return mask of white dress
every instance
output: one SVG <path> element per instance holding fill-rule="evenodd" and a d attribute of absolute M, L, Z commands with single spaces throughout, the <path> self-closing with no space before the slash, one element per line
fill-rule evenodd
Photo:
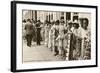
<path fill-rule="evenodd" d="M 65 29 L 63 25 L 59 25 L 59 35 L 56 40 L 58 41 L 58 45 L 59 55 L 62 55 L 63 54 L 64 44 L 64 29 Z"/>
<path fill-rule="evenodd" d="M 81 59 L 90 59 L 91 51 L 90 52 L 91 48 L 91 41 L 90 32 L 87 28 L 87 30 L 84 30 L 82 27 L 81 30 L 81 36 L 82 40 L 81 51 Z M 88 52 L 88 53 L 87 54 L 87 52 Z"/>
<path fill-rule="evenodd" d="M 53 32 L 54 30 L 52 26 L 49 32 L 49 37 L 48 48 L 52 50 L 52 48 L 53 42 L 52 44 L 53 38 Z"/>
<path fill-rule="evenodd" d="M 45 25 L 45 29 L 44 27 L 45 31 L 45 45 L 48 47 L 49 35 L 49 30 L 50 30 L 49 26 Z"/>

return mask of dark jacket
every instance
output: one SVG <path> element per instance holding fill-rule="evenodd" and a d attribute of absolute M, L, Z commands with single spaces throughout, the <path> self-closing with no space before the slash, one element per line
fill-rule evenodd
<path fill-rule="evenodd" d="M 28 23 L 25 25 L 26 35 L 33 35 L 34 28 L 32 24 L 30 23 Z"/>

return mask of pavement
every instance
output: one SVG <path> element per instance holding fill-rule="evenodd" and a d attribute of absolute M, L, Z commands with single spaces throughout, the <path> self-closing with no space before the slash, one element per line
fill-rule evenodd
<path fill-rule="evenodd" d="M 54 56 L 52 51 L 50 51 L 50 49 L 46 47 L 43 43 L 43 41 L 41 45 L 37 46 L 36 43 L 37 42 L 32 42 L 32 46 L 30 47 L 27 46 L 25 41 L 23 41 L 23 62 L 28 62 L 41 61 L 61 61 L 62 59 L 58 56 Z"/>

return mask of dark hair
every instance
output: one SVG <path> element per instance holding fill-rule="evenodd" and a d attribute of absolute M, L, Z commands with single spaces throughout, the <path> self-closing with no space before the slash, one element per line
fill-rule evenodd
<path fill-rule="evenodd" d="M 60 19 L 64 19 L 63 15 Z"/>
<path fill-rule="evenodd" d="M 43 22 L 46 24 L 49 22 L 46 20 Z"/>
<path fill-rule="evenodd" d="M 54 24 L 55 22 L 56 21 L 52 21 L 51 24 Z"/>
<path fill-rule="evenodd" d="M 71 21 L 70 23 L 67 24 L 71 27 L 69 28 L 71 28 L 73 24 Z"/>
<path fill-rule="evenodd" d="M 72 26 L 73 24 L 74 23 L 70 22 L 67 24 Z"/>
<path fill-rule="evenodd" d="M 22 22 L 26 23 L 26 22 L 25 18 Z"/>
<path fill-rule="evenodd" d="M 55 24 L 58 25 L 59 25 L 59 20 L 56 20 Z"/>
<path fill-rule="evenodd" d="M 26 19 L 28 20 L 26 21 L 31 23 L 31 20 L 30 19 Z"/>
<path fill-rule="evenodd" d="M 82 28 L 84 24 L 83 23 L 84 19 L 86 22 L 86 26 L 88 26 L 89 22 L 88 18 L 83 18 L 82 21 L 82 26 L 81 24 Z"/>
<path fill-rule="evenodd" d="M 74 23 L 76 29 L 80 28 L 79 27 L 79 24 L 78 23 Z"/>
<path fill-rule="evenodd" d="M 40 20 L 37 20 L 37 22 L 40 22 Z"/>
<path fill-rule="evenodd" d="M 60 22 L 61 23 L 65 23 L 62 19 Z"/>

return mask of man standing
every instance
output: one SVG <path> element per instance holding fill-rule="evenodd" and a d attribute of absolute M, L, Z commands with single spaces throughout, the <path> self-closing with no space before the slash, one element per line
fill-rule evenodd
<path fill-rule="evenodd" d="M 38 45 L 42 45 L 40 44 L 41 38 L 41 33 L 40 35 L 41 30 L 40 23 L 41 25 L 40 20 L 38 20 L 36 24 L 36 34 L 37 40 L 36 38 L 37 44 Z"/>
<path fill-rule="evenodd" d="M 33 31 L 34 29 L 32 24 L 30 20 L 31 19 L 28 19 L 26 25 L 25 26 L 26 34 L 27 46 L 31 47 L 31 44 L 33 35 Z"/>

